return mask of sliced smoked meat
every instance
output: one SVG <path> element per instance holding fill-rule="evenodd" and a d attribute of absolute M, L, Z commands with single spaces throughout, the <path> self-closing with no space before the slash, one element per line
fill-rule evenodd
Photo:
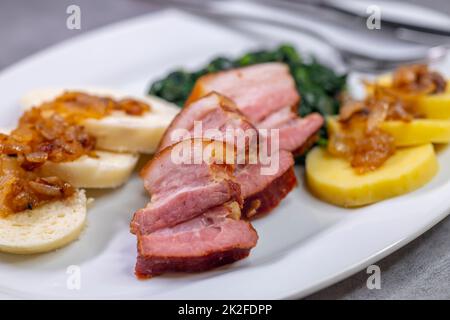
<path fill-rule="evenodd" d="M 267 213 L 278 205 L 282 200 L 297 184 L 293 168 L 294 164 L 293 154 L 285 150 L 280 150 L 278 154 L 271 154 L 272 160 L 279 164 L 273 164 L 273 172 L 265 175 L 260 173 L 263 168 L 267 168 L 271 165 L 262 165 L 260 162 L 256 164 L 238 165 L 235 170 L 236 180 L 240 183 L 241 194 L 244 199 L 244 204 L 243 215 L 248 218 L 257 216 Z"/>
<path fill-rule="evenodd" d="M 304 145 L 310 138 L 314 136 L 317 131 L 322 127 L 324 121 L 322 116 L 316 113 L 314 113 L 302 118 L 298 117 L 282 124 L 278 127 L 279 131 L 279 148 L 282 150 L 287 150 L 292 152 L 295 154 L 300 154 L 299 150 L 302 150 Z"/>
<path fill-rule="evenodd" d="M 173 120 L 163 135 L 159 148 L 160 150 L 184 139 L 189 138 L 207 138 L 224 141 L 237 144 L 234 136 L 230 138 L 225 135 L 226 130 L 252 130 L 256 137 L 257 132 L 256 128 L 247 120 L 232 101 L 219 94 L 212 92 L 200 99 L 184 107 Z M 200 136 L 195 132 L 195 121 L 200 126 L 196 129 L 201 129 Z M 179 134 L 175 131 L 179 129 L 178 133 L 186 132 L 190 133 L 186 138 Z M 219 133 L 219 136 L 215 135 L 210 136 L 203 134 L 210 132 L 214 134 L 214 131 Z"/>
<path fill-rule="evenodd" d="M 186 104 L 187 105 L 213 91 L 217 92 L 232 100 L 249 120 L 254 124 L 259 122 L 274 112 L 278 111 L 286 107 L 296 107 L 299 102 L 299 95 L 296 89 L 294 81 L 290 73 L 288 66 L 282 63 L 273 62 L 275 63 L 265 63 L 206 75 L 198 79 L 190 96 Z"/>
<path fill-rule="evenodd" d="M 198 80 L 185 107 L 172 122 L 161 141 L 159 151 L 154 158 L 141 172 L 145 187 L 151 195 L 151 200 L 147 207 L 136 212 L 130 227 L 138 240 L 138 256 L 135 271 L 138 277 L 145 278 L 168 272 L 194 272 L 207 270 L 245 258 L 256 244 L 259 236 L 246 219 L 269 212 L 296 186 L 293 152 L 299 152 L 314 139 L 316 131 L 323 125 L 323 118 L 317 114 L 312 114 L 302 119 L 296 113 L 299 96 L 287 66 L 281 63 L 267 63 L 203 76 Z M 232 159 L 236 160 L 236 146 L 229 147 L 231 142 L 237 143 L 236 136 L 226 134 L 228 129 L 239 130 L 253 130 L 257 136 L 256 147 L 259 152 L 267 145 L 268 153 L 264 159 L 247 157 L 243 163 L 217 161 L 220 155 L 233 151 Z M 187 144 L 201 153 L 200 157 L 194 152 L 180 156 L 178 148 Z M 268 129 L 278 129 L 279 144 L 269 132 Z M 191 160 L 190 165 L 173 160 L 186 157 Z M 211 129 L 217 134 L 210 136 L 204 132 Z M 245 152 L 250 152 L 248 146 L 249 141 L 245 140 Z M 201 124 L 201 132 L 197 132 L 197 124 Z M 209 146 L 216 145 L 214 153 Z"/>
<path fill-rule="evenodd" d="M 217 148 L 225 146 L 225 143 L 214 142 L 201 139 L 192 139 L 177 143 L 159 152 L 141 172 L 145 187 L 151 195 L 151 200 L 146 207 L 136 212 L 131 223 L 131 232 L 146 234 L 162 228 L 169 227 L 193 218 L 201 214 L 206 210 L 223 204 L 229 201 L 243 202 L 240 193 L 240 185 L 234 181 L 234 168 L 233 164 L 216 163 Z M 192 152 L 184 163 L 179 163 L 174 157 L 179 156 L 177 152 L 183 150 Z M 213 148 L 207 149 L 213 144 Z M 195 158 L 200 155 L 200 159 Z"/>
<path fill-rule="evenodd" d="M 230 203 L 209 210 L 200 216 L 170 228 L 164 228 L 147 235 L 138 235 L 138 256 L 135 270 L 137 277 L 146 278 L 168 272 L 194 272 L 203 271 L 231 263 L 237 260 L 247 257 L 251 249 L 256 245 L 258 238 L 257 234 L 249 222 L 239 219 L 240 209 L 238 203 Z"/>

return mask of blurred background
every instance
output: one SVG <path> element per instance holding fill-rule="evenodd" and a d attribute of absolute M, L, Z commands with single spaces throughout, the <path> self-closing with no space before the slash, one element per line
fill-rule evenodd
<path fill-rule="evenodd" d="M 36 1 L 16 0 L 0 0 L 0 39 L 4 48 L 0 54 L 0 69 L 12 63 L 50 45 L 104 25 L 131 17 L 161 10 L 165 7 L 177 7 L 195 14 L 233 25 L 244 24 L 250 19 L 256 19 L 259 25 L 276 23 L 283 28 L 296 30 L 335 47 L 344 52 L 344 58 L 351 59 L 351 65 L 356 64 L 354 54 L 374 57 L 382 61 L 377 64 L 389 67 L 392 59 L 407 59 L 428 58 L 429 54 L 439 55 L 443 52 L 427 52 L 429 48 L 450 43 L 450 2 L 446 0 L 411 0 L 389 1 L 349 0 L 256 0 L 238 1 L 216 0 L 45 0 Z M 81 30 L 70 30 L 65 27 L 67 7 L 73 4 L 80 6 L 82 14 Z M 378 30 L 368 30 L 368 24 L 376 27 L 376 21 L 366 19 L 371 13 L 377 18 L 373 5 L 379 6 L 382 28 Z M 251 9 L 260 3 L 258 13 Z M 245 25 L 250 30 L 254 22 Z M 368 69 L 373 69 L 373 65 L 367 65 Z M 245 3 L 246 9 L 238 4 Z M 363 60 L 363 67 L 369 61 Z"/>
<path fill-rule="evenodd" d="M 390 68 L 400 62 L 420 60 L 434 62 L 445 57 L 450 41 L 450 0 L 410 0 L 392 1 L 340 0 L 281 0 L 241 1 L 246 4 L 242 7 L 238 1 L 160 0 L 0 0 L 0 70 L 47 47 L 105 25 L 141 15 L 156 13 L 168 7 L 175 7 L 232 26 L 242 23 L 250 30 L 256 21 L 261 25 L 275 23 L 280 27 L 306 34 L 317 41 L 326 43 L 339 53 L 344 62 L 351 70 L 368 69 L 372 70 Z M 377 263 L 382 271 L 382 290 L 368 290 L 366 286 L 367 274 L 363 271 L 354 276 L 308 297 L 314 299 L 450 299 L 450 218 L 448 218 L 402 249 Z M 81 30 L 70 30 L 66 27 L 67 7 L 75 4 L 81 8 Z M 375 12 L 367 13 L 367 7 L 376 4 L 381 11 L 381 29 L 370 29 L 367 25 L 376 26 L 376 20 L 368 22 L 367 17 Z M 252 4 L 263 8 L 257 11 L 251 9 Z"/>

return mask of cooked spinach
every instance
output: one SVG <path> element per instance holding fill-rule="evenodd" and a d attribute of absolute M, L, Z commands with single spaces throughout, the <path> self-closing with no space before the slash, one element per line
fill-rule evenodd
<path fill-rule="evenodd" d="M 205 67 L 193 72 L 189 72 L 182 69 L 177 70 L 171 73 L 166 77 L 153 83 L 149 91 L 150 94 L 155 95 L 172 102 L 182 107 L 187 99 L 197 79 L 205 74 L 224 70 L 267 62 L 282 62 L 287 64 L 296 83 L 297 88 L 301 96 L 301 102 L 299 106 L 299 112 L 302 117 L 313 112 L 318 112 L 323 115 L 336 114 L 339 110 L 339 104 L 338 95 L 344 89 L 346 81 L 346 75 L 338 75 L 331 69 L 314 60 L 305 63 L 293 46 L 285 44 L 280 46 L 274 50 L 263 50 L 248 53 L 236 59 L 232 59 L 225 57 L 218 57 L 214 59 Z M 320 132 L 321 139 L 319 140 L 321 144 L 326 143 L 326 131 L 324 127 Z"/>

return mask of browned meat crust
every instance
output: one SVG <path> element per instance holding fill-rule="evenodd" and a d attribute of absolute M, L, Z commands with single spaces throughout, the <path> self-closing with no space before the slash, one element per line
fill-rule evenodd
<path fill-rule="evenodd" d="M 159 258 L 153 257 L 138 256 L 135 271 L 136 276 L 141 279 L 150 278 L 168 272 L 199 272 L 208 270 L 228 264 L 247 257 L 250 253 L 250 249 L 232 249 L 220 252 L 214 252 L 204 256 L 198 257 L 187 257 L 183 258 L 163 257 Z"/>

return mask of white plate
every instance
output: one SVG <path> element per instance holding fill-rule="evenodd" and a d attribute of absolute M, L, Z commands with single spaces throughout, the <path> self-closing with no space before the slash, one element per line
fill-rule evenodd
<path fill-rule="evenodd" d="M 7 298 L 177 298 L 187 299 L 214 298 L 255 299 L 301 297 L 344 278 L 392 252 L 416 237 L 446 216 L 450 206 L 449 163 L 450 153 L 446 150 L 440 154 L 441 171 L 431 183 L 416 192 L 360 209 L 350 210 L 335 207 L 315 199 L 301 185 L 269 216 L 254 223 L 261 239 L 250 257 L 232 265 L 209 272 L 191 275 L 168 275 L 145 281 L 138 281 L 133 274 L 136 253 L 134 236 L 127 231 L 133 211 L 146 204 L 147 200 L 141 181 L 135 176 L 124 188 L 99 194 L 94 206 L 89 212 L 89 224 L 78 241 L 53 253 L 31 256 L 0 255 L 0 296 Z M 63 43 L 34 56 L 4 71 L 0 76 L 1 97 L 0 126 L 10 125 L 19 114 L 17 101 L 26 90 L 44 86 L 93 86 L 110 87 L 138 94 L 145 92 L 151 80 L 178 66 L 197 65 L 218 54 L 236 54 L 268 43 L 258 42 L 258 37 L 245 35 L 234 30 L 224 28 L 209 22 L 173 11 L 167 11 L 114 25 Z M 325 49 L 310 39 L 279 32 L 283 40 L 295 40 L 301 49 L 323 54 Z M 69 290 L 66 284 L 70 276 L 66 272 L 71 264 L 81 268 L 81 290 Z"/>

